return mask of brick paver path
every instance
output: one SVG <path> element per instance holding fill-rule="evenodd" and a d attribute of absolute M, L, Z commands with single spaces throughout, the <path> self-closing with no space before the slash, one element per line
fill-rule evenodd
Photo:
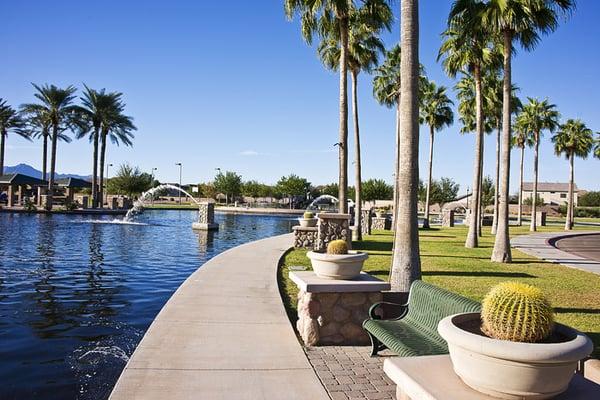
<path fill-rule="evenodd" d="M 383 371 L 383 362 L 387 354 L 384 350 L 383 356 L 370 357 L 370 346 L 324 346 L 304 348 L 308 359 L 333 400 L 362 399 L 387 399 L 394 400 L 396 387 Z"/>

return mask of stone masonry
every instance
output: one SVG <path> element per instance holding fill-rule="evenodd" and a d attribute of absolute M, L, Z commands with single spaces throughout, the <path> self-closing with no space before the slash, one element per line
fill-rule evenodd
<path fill-rule="evenodd" d="M 385 217 L 373 217 L 372 220 L 371 229 L 374 230 L 390 230 L 391 228 L 391 220 Z"/>
<path fill-rule="evenodd" d="M 366 209 L 368 210 L 362 210 L 361 217 L 361 223 L 362 235 L 369 235 L 371 234 L 372 224 L 372 213 L 370 209 Z"/>
<path fill-rule="evenodd" d="M 330 241 L 341 239 L 347 241 L 349 249 L 351 246 L 352 234 L 350 228 L 350 214 L 320 213 L 318 214 L 317 233 L 317 241 L 315 246 L 315 250 L 325 250 Z"/>
<path fill-rule="evenodd" d="M 314 249 L 317 238 L 317 227 L 308 227 L 294 226 L 292 228 L 294 232 L 294 248 L 306 248 L 312 250 Z"/>
<path fill-rule="evenodd" d="M 198 217 L 198 221 L 192 224 L 192 229 L 205 230 L 209 230 L 218 229 L 218 224 L 214 223 L 214 203 L 210 202 L 203 202 L 199 204 Z"/>

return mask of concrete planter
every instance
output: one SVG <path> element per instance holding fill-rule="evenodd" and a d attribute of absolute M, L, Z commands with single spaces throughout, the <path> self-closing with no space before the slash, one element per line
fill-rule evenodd
<path fill-rule="evenodd" d="M 376 211 L 375 214 L 377 218 L 385 218 L 386 216 L 386 212 L 380 211 Z"/>
<path fill-rule="evenodd" d="M 360 275 L 364 262 L 369 256 L 365 253 L 361 253 L 353 251 L 349 251 L 348 254 L 337 255 L 310 251 L 306 254 L 311 261 L 312 267 L 316 275 L 323 278 L 342 280 L 352 279 Z"/>
<path fill-rule="evenodd" d="M 298 218 L 299 223 L 301 227 L 316 227 L 317 223 L 317 218 Z"/>
<path fill-rule="evenodd" d="M 556 343 L 520 343 L 494 339 L 464 330 L 462 326 L 472 326 L 480 321 L 480 313 L 465 313 L 446 317 L 438 324 L 438 332 L 447 342 L 454 369 L 457 375 L 470 387 L 485 394 L 505 399 L 549 399 L 565 391 L 574 374 L 578 361 L 588 356 L 593 351 L 593 344 L 587 336 L 573 329 L 557 323 L 554 330 L 568 339 L 564 342 Z"/>

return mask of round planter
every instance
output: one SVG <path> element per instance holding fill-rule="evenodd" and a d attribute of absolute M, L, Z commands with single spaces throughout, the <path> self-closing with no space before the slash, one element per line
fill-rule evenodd
<path fill-rule="evenodd" d="M 439 322 L 438 331 L 447 342 L 454 370 L 464 383 L 482 393 L 505 399 L 549 399 L 565 391 L 576 370 L 577 362 L 591 354 L 593 347 L 591 340 L 585 335 L 562 324 L 555 323 L 555 332 L 564 337 L 565 341 L 558 343 L 521 343 L 494 339 L 467 331 L 461 327 L 480 323 L 480 313 L 466 313 L 449 316 Z"/>
<path fill-rule="evenodd" d="M 298 219 L 301 227 L 315 227 L 317 224 L 317 218 L 300 218 Z"/>
<path fill-rule="evenodd" d="M 352 279 L 358 276 L 362 269 L 364 262 L 369 256 L 365 253 L 360 253 L 355 251 L 351 251 L 347 254 L 339 255 L 322 253 L 310 251 L 306 254 L 311 261 L 312 268 L 317 276 L 328 279 L 335 279 L 339 280 Z"/>

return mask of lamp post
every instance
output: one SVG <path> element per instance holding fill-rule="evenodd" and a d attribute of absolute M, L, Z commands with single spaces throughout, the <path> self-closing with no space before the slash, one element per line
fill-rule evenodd
<path fill-rule="evenodd" d="M 218 174 L 221 174 L 221 168 L 218 167 L 214 169 L 216 170 Z M 228 202 L 228 197 L 227 193 L 225 193 L 226 199 L 226 205 L 225 203 L 226 207 Z"/>
<path fill-rule="evenodd" d="M 181 190 L 182 184 L 182 163 L 176 163 L 175 165 L 179 166 L 179 187 Z M 179 191 L 178 194 L 178 202 L 180 206 L 181 204 L 181 191 Z"/>
<path fill-rule="evenodd" d="M 159 169 L 155 167 L 154 166 L 151 170 L 152 181 L 151 183 L 152 187 L 154 184 L 155 176 L 154 171 L 156 171 Z M 154 192 L 151 197 L 151 203 L 153 206 L 154 198 Z"/>
<path fill-rule="evenodd" d="M 106 165 L 106 178 L 104 184 L 104 194 L 103 199 L 101 199 L 102 202 L 101 207 L 101 209 L 105 201 L 107 201 L 108 195 L 107 189 L 108 185 L 109 173 L 109 167 L 111 167 L 114 165 L 110 163 Z"/>

